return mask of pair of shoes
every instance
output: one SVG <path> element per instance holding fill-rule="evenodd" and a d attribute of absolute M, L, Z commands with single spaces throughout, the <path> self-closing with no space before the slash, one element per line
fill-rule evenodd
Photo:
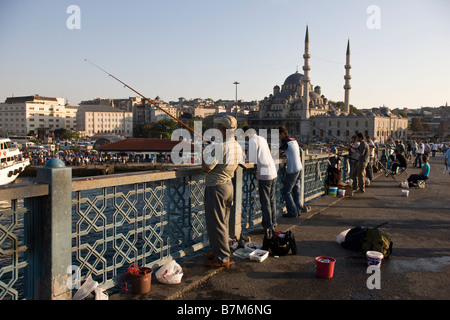
<path fill-rule="evenodd" d="M 356 192 L 358 193 L 366 193 L 364 192 L 366 191 L 361 189 Z"/>
<path fill-rule="evenodd" d="M 230 265 L 230 261 L 225 262 L 221 263 L 220 263 L 214 259 L 209 261 L 208 261 L 204 264 L 207 266 L 213 268 L 217 268 L 224 267 L 228 268 Z"/>
<path fill-rule="evenodd" d="M 286 213 L 285 212 L 282 216 L 282 217 L 287 218 L 294 218 L 298 216 L 293 216 Z"/>

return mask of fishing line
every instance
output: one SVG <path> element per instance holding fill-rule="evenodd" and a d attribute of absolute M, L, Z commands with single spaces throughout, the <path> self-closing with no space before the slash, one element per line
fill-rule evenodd
<path fill-rule="evenodd" d="M 210 142 L 200 134 L 177 118 L 159 106 L 159 103 L 146 97 L 136 90 L 113 75 L 87 59 L 83 60 L 87 62 L 96 68 L 109 75 L 107 76 L 111 77 L 126 87 L 137 94 L 144 99 L 154 105 L 159 109 L 190 131 L 198 136 L 203 140 Z"/>

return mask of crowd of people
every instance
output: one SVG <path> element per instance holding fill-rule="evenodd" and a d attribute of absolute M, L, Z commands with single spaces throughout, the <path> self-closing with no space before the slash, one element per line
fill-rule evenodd
<path fill-rule="evenodd" d="M 244 161 L 242 148 L 233 135 L 226 134 L 237 129 L 237 120 L 231 116 L 224 116 L 216 121 L 217 129 L 222 133 L 223 141 L 214 141 L 211 146 L 219 145 L 223 153 L 215 152 L 214 156 L 207 154 L 202 160 L 202 168 L 205 175 L 205 192 L 204 199 L 207 230 L 212 251 L 208 253 L 209 261 L 205 264 L 210 267 L 229 267 L 231 253 L 229 245 L 228 223 L 233 202 L 233 185 L 231 180 L 238 165 Z M 256 164 L 259 198 L 262 215 L 262 227 L 265 232 L 269 230 L 276 234 L 280 232 L 277 227 L 277 206 L 276 185 L 278 174 L 274 160 L 267 141 L 264 137 L 257 134 L 256 130 L 250 127 L 243 127 L 246 134 L 245 138 L 248 143 L 248 162 Z M 301 212 L 306 212 L 311 209 L 300 201 L 300 176 L 302 168 L 300 156 L 300 149 L 297 141 L 290 137 L 286 127 L 279 127 L 280 148 L 279 155 L 286 158 L 286 174 L 283 181 L 282 196 L 286 204 L 286 212 L 282 217 L 298 217 Z"/>
<path fill-rule="evenodd" d="M 408 187 L 412 187 L 417 186 L 419 182 L 428 180 L 430 170 L 429 157 L 435 157 L 438 152 L 445 154 L 444 161 L 445 171 L 450 173 L 449 163 L 450 153 L 450 145 L 442 143 L 432 143 L 420 140 L 409 142 L 405 145 L 399 140 L 395 142 L 393 154 L 389 156 L 389 161 L 391 174 L 398 174 L 399 170 L 405 170 L 408 166 L 407 162 L 412 161 L 412 168 L 419 168 L 421 171 L 417 174 L 411 174 L 407 179 Z"/>

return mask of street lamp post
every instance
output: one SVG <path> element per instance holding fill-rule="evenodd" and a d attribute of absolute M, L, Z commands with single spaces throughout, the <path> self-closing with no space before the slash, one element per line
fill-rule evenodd
<path fill-rule="evenodd" d="M 237 92 L 237 88 L 238 84 L 240 84 L 239 82 L 235 81 L 236 82 L 232 83 L 236 85 L 236 91 L 235 104 L 235 109 L 236 107 L 235 115 L 237 121 L 237 111 L 238 107 Z"/>

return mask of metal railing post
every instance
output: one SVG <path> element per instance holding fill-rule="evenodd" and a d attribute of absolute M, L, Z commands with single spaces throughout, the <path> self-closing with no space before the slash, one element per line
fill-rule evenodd
<path fill-rule="evenodd" d="M 243 183 L 243 171 L 242 167 L 238 167 L 238 168 L 235 172 L 235 176 L 233 180 L 234 193 L 234 197 L 233 204 L 230 215 L 229 226 L 229 232 L 230 238 L 234 238 L 240 241 L 242 230 L 242 205 Z"/>
<path fill-rule="evenodd" d="M 67 269 L 72 263 L 71 255 L 72 247 L 71 241 L 72 229 L 71 205 L 72 189 L 72 169 L 66 167 L 62 161 L 58 159 L 51 159 L 46 162 L 45 166 L 37 170 L 37 181 L 49 184 L 49 195 L 44 197 L 36 198 L 35 206 L 38 210 L 35 217 L 36 227 L 33 232 L 33 237 L 38 241 L 34 241 L 33 252 L 37 258 L 36 260 L 37 264 L 35 268 L 37 271 L 34 299 L 45 300 L 71 300 L 71 291 L 67 285 L 67 280 L 69 276 Z"/>
<path fill-rule="evenodd" d="M 305 152 L 301 147 L 300 149 L 300 154 L 302 166 L 300 182 L 300 186 L 301 190 L 300 195 L 300 203 L 302 206 L 302 207 L 304 206 L 305 184 Z"/>

